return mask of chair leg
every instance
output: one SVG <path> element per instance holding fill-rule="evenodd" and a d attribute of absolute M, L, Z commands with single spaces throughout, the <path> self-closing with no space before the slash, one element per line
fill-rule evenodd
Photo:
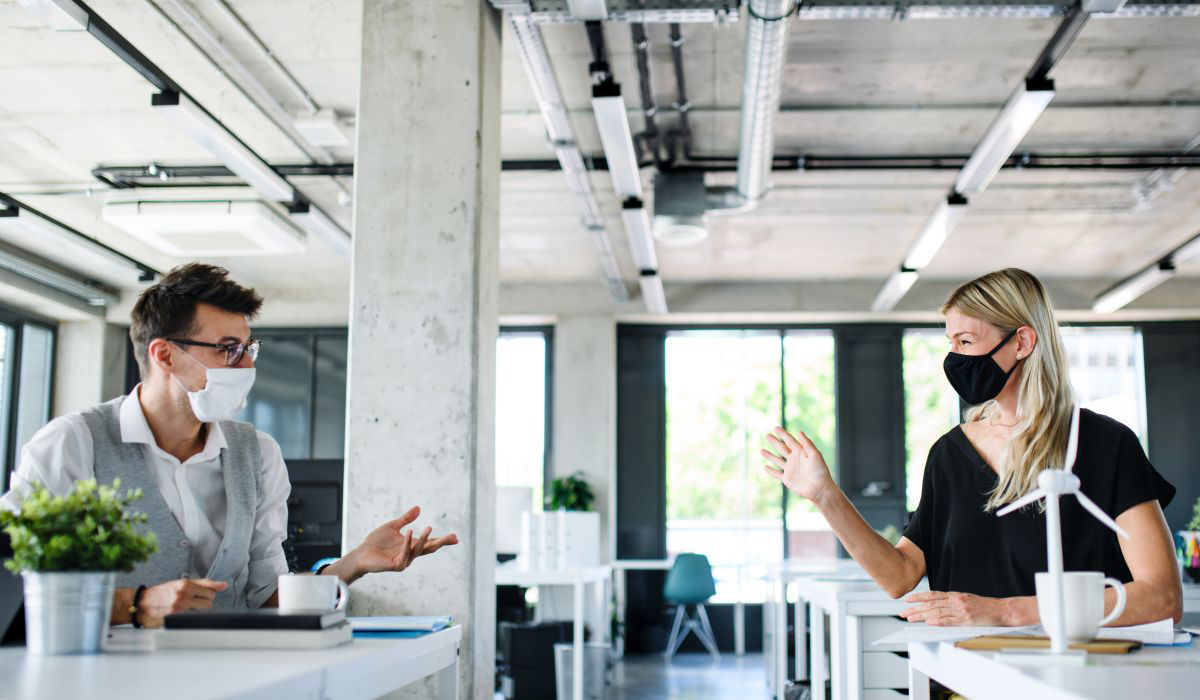
<path fill-rule="evenodd" d="M 678 605 L 672 630 L 667 647 L 663 654 L 664 658 L 670 659 L 673 655 L 678 646 L 679 638 L 680 627 L 685 613 L 683 605 Z"/>
<path fill-rule="evenodd" d="M 697 609 L 698 614 L 703 629 L 697 630 L 697 635 L 708 650 L 715 660 L 720 660 L 720 654 L 716 646 L 715 635 L 712 630 L 705 608 L 704 604 L 698 604 Z"/>

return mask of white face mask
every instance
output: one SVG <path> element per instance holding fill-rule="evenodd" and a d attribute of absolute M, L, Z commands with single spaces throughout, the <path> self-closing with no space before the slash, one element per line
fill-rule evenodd
<path fill-rule="evenodd" d="M 190 405 L 197 420 L 205 423 L 231 420 L 246 406 L 246 400 L 255 380 L 256 369 L 252 368 L 213 368 L 205 367 L 207 384 L 200 391 L 190 391 L 176 377 L 176 380 L 187 393 Z M 186 352 L 182 352 L 192 360 L 200 362 Z"/>

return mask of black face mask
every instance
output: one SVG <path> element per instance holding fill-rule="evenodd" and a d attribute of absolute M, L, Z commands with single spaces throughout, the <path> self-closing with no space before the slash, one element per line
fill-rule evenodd
<path fill-rule="evenodd" d="M 991 357 L 1012 339 L 1018 331 L 1014 330 L 991 351 L 985 355 L 967 355 L 953 352 L 949 352 L 944 362 L 944 371 L 951 385 L 962 399 L 969 405 L 978 405 L 995 398 L 1002 390 L 1020 362 L 1015 363 L 1012 369 L 1006 373 Z"/>

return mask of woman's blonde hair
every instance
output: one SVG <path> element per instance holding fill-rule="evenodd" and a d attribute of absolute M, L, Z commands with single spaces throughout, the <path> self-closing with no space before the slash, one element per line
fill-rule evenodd
<path fill-rule="evenodd" d="M 997 327 L 1003 336 L 1024 325 L 1036 331 L 1035 346 L 1020 370 L 1016 416 L 1017 422 L 1000 458 L 998 484 L 989 496 L 987 508 L 990 512 L 1036 489 L 1038 475 L 1042 469 L 1062 468 L 1069 432 L 1074 396 L 1070 381 L 1068 360 L 1054 312 L 1044 286 L 1034 275 L 1020 269 L 1010 268 L 984 275 L 957 288 L 940 308 L 943 315 L 952 309 Z M 995 401 L 991 400 L 970 409 L 965 416 L 968 422 L 983 420 L 995 412 Z"/>

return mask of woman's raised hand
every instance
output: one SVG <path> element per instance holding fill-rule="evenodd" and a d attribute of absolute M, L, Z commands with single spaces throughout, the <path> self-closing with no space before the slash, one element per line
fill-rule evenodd
<path fill-rule="evenodd" d="M 797 438 L 781 427 L 776 427 L 773 432 L 767 435 L 767 440 L 773 449 L 761 449 L 761 455 L 770 463 L 764 466 L 765 472 L 782 483 L 795 494 L 814 502 L 829 490 L 837 488 L 827 465 L 820 452 L 803 432 L 799 432 Z"/>

